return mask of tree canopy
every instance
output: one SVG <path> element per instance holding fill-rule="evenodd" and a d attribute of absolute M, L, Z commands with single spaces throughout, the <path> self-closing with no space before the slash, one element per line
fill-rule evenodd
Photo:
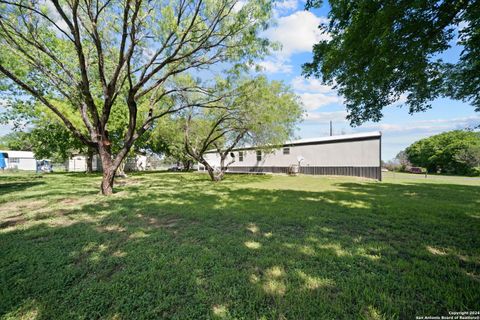
<path fill-rule="evenodd" d="M 329 0 L 330 10 L 327 23 L 319 26 L 330 38 L 322 41 L 313 46 L 313 60 L 302 67 L 305 75 L 318 77 L 326 83 L 337 85 L 338 91 L 345 99 L 349 119 L 354 126 L 369 120 L 378 121 L 382 118 L 382 109 L 404 98 L 411 114 L 428 109 L 432 100 L 438 97 L 446 97 L 462 100 L 472 104 L 476 111 L 480 111 L 480 19 L 480 3 L 475 0 L 436 1 L 432 0 L 375 1 L 371 0 Z M 451 47 L 454 42 L 463 49 L 457 61 L 443 61 L 439 55 Z M 309 0 L 306 5 L 307 9 L 322 6 L 323 0 Z"/>
<path fill-rule="evenodd" d="M 186 73 L 209 69 L 212 65 L 225 64 L 233 67 L 244 66 L 269 51 L 269 42 L 259 37 L 259 33 L 267 27 L 271 12 L 271 3 L 266 0 L 245 1 L 235 0 L 190 1 L 180 0 L 120 0 L 116 1 L 104 0 L 93 1 L 65 0 L 32 1 L 28 0 L 0 0 L 0 91 L 11 99 L 38 101 L 51 110 L 74 136 L 86 145 L 96 149 L 101 156 L 104 176 L 101 187 L 103 194 L 111 194 L 115 172 L 136 141 L 162 116 L 179 111 L 175 102 L 175 95 L 188 88 L 180 87 L 175 79 Z M 127 119 L 126 129 L 119 138 L 123 142 L 112 158 L 112 143 L 111 118 L 114 110 L 126 105 Z M 60 109 L 56 104 L 58 100 L 67 101 L 71 107 L 68 111 Z M 76 114 L 82 122 L 76 124 L 70 114 Z"/>
<path fill-rule="evenodd" d="M 409 161 L 415 166 L 425 167 L 430 172 L 434 173 L 439 172 L 451 174 L 468 175 L 480 175 L 480 132 L 458 130 L 454 130 L 429 137 L 418 141 L 409 146 L 405 151 Z"/>
<path fill-rule="evenodd" d="M 170 116 L 164 117 L 158 121 L 155 127 L 151 132 L 148 139 L 143 147 L 149 151 L 156 154 L 160 154 L 166 157 L 168 161 L 177 163 L 180 162 L 183 166 L 183 170 L 187 171 L 190 170 L 194 160 L 185 150 L 184 135 L 185 119 L 184 115 L 178 115 L 174 116 Z"/>
<path fill-rule="evenodd" d="M 278 81 L 268 81 L 263 75 L 253 78 L 241 78 L 226 82 L 221 80 L 217 84 L 214 91 L 221 97 L 200 107 L 191 107 L 186 110 L 187 119 L 185 125 L 185 147 L 188 154 L 205 166 L 212 179 L 216 181 L 221 180 L 228 166 L 236 160 L 229 155 L 235 147 L 245 145 L 261 146 L 265 148 L 273 147 L 284 143 L 287 139 L 292 137 L 297 124 L 302 118 L 303 110 L 298 98 L 289 87 Z M 204 155 L 208 150 L 214 150 L 218 153 L 220 160 L 220 168 L 215 168 L 205 160 Z M 192 99 L 198 99 L 195 95 Z"/>
<path fill-rule="evenodd" d="M 32 145 L 28 134 L 24 132 L 18 131 L 14 131 L 12 132 L 0 137 L 0 149 L 9 150 L 32 151 Z"/>

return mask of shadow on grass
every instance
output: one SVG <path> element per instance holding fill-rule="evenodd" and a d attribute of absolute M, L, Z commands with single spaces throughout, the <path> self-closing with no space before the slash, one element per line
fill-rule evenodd
<path fill-rule="evenodd" d="M 45 183 L 42 176 L 33 174 L 27 175 L 22 175 L 20 176 L 16 175 L 12 175 L 0 175 L 0 196 L 4 195 L 8 193 L 16 192 L 20 192 L 35 186 L 44 185 Z"/>
<path fill-rule="evenodd" d="M 18 192 L 32 187 L 37 186 L 44 184 L 44 182 L 40 181 L 31 181 L 33 182 L 28 182 L 8 183 L 4 183 L 0 184 L 0 195 L 4 195 L 11 192 Z"/>
<path fill-rule="evenodd" d="M 199 175 L 189 176 L 170 173 L 158 175 L 156 180 L 145 174 L 134 175 L 132 180 L 118 187 L 118 194 L 108 198 L 100 198 L 61 212 L 61 223 L 51 224 L 52 215 L 35 225 L 5 230 L 0 235 L 0 315 L 16 317 L 33 315 L 38 319 L 61 318 L 166 318 L 189 319 L 216 318 L 289 318 L 296 319 L 411 318 L 417 315 L 445 313 L 449 310 L 474 310 L 480 298 L 479 274 L 480 223 L 477 202 L 480 186 L 338 182 L 330 191 L 321 192 L 261 189 L 261 184 L 272 177 L 242 176 L 215 185 Z M 89 188 L 78 187 L 70 192 L 84 190 L 77 197 L 88 195 Z M 80 182 L 80 186 L 87 186 L 91 181 Z"/>

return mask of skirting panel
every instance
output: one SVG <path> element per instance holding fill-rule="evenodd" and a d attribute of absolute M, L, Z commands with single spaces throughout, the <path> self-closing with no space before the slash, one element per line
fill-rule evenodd
<path fill-rule="evenodd" d="M 300 173 L 304 174 L 313 175 L 328 175 L 351 176 L 363 177 L 372 179 L 381 180 L 381 172 L 380 167 L 329 167 L 311 166 L 306 167 L 300 167 Z M 289 171 L 289 167 L 240 167 L 234 166 L 236 167 L 229 167 L 228 172 L 256 173 L 263 173 L 261 172 L 270 173 L 282 173 L 287 174 Z"/>

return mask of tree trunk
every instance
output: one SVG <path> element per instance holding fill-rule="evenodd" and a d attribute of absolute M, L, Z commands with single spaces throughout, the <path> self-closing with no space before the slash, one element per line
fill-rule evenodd
<path fill-rule="evenodd" d="M 86 167 L 86 173 L 92 173 L 93 171 L 93 151 L 90 147 L 87 152 Z"/>
<path fill-rule="evenodd" d="M 214 181 L 221 181 L 223 178 L 227 169 L 227 166 L 225 166 L 225 156 L 223 155 L 221 155 L 220 166 L 220 171 L 217 173 L 216 178 L 217 180 Z M 228 155 L 228 152 L 227 153 Z"/>
<path fill-rule="evenodd" d="M 117 168 L 114 167 L 110 150 L 102 146 L 103 147 L 99 147 L 99 152 L 102 164 L 103 172 L 103 176 L 101 184 L 101 193 L 104 195 L 111 195 L 113 192 L 113 188 L 115 173 Z"/>
<path fill-rule="evenodd" d="M 219 178 L 215 172 L 214 168 L 206 161 L 205 160 L 201 160 L 200 163 L 205 166 L 210 177 L 212 181 L 219 181 L 222 179 L 221 178 L 220 176 L 220 180 L 219 179 Z"/>
<path fill-rule="evenodd" d="M 120 165 L 118 166 L 115 177 L 127 178 L 127 176 L 125 172 L 125 161 L 122 161 Z"/>
<path fill-rule="evenodd" d="M 216 173 L 214 181 L 222 181 L 225 174 L 225 171 L 222 169 L 221 171 Z"/>
<path fill-rule="evenodd" d="M 206 161 L 201 161 L 201 162 L 205 167 L 211 179 L 211 180 L 216 182 L 221 181 L 224 175 L 224 173 L 221 169 L 220 172 L 218 172 Z"/>
<path fill-rule="evenodd" d="M 190 171 L 192 165 L 192 161 L 190 160 L 187 160 L 183 161 L 183 171 L 187 172 Z"/>
<path fill-rule="evenodd" d="M 113 187 L 115 174 L 115 170 L 111 167 L 110 166 L 107 170 L 104 166 L 103 172 L 103 176 L 101 186 L 101 193 L 104 195 L 109 195 L 113 194 Z"/>

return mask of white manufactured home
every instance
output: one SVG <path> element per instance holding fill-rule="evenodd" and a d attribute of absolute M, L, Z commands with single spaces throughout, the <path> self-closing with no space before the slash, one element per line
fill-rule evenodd
<path fill-rule="evenodd" d="M 35 158 L 34 153 L 29 151 L 24 151 L 0 150 L 0 153 L 5 154 L 4 158 L 6 169 L 12 169 L 32 171 L 36 171 L 37 167 L 37 162 Z"/>
<path fill-rule="evenodd" d="M 381 132 L 370 132 L 368 133 L 352 134 L 299 140 L 288 142 L 272 151 L 266 152 L 260 147 L 249 147 L 233 149 L 225 162 L 235 161 L 228 168 L 227 172 L 255 172 L 288 173 L 295 165 L 300 173 L 315 175 L 335 175 L 356 176 L 381 180 Z M 220 166 L 220 155 L 213 150 L 205 154 L 206 161 L 214 167 Z M 204 170 L 203 166 L 199 164 L 199 170 Z"/>

